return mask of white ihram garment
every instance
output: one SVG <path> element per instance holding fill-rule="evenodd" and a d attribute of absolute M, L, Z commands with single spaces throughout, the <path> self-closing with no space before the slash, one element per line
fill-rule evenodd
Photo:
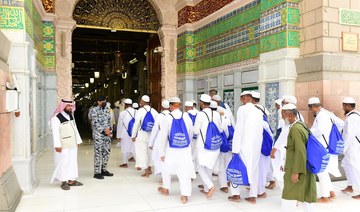
<path fill-rule="evenodd" d="M 135 111 L 132 107 L 128 107 L 119 114 L 119 116 L 117 126 L 117 133 L 116 138 L 120 138 L 121 140 L 120 144 L 121 148 L 122 156 L 122 163 L 125 164 L 128 162 L 130 152 L 134 157 L 135 153 L 135 148 L 134 143 L 131 138 L 128 134 L 127 130 L 129 125 L 129 123 L 134 116 L 135 118 Z"/>

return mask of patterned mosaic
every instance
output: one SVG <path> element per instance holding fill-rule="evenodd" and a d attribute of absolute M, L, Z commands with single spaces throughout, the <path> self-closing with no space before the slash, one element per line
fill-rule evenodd
<path fill-rule="evenodd" d="M 279 83 L 277 82 L 273 82 L 275 83 L 266 83 L 266 90 L 265 88 L 266 95 L 265 102 L 265 106 L 269 111 L 270 116 L 269 114 L 268 120 L 271 128 L 275 133 L 278 123 L 277 124 L 278 121 L 277 112 L 274 106 L 274 104 L 275 100 L 279 98 Z"/>
<path fill-rule="evenodd" d="M 1 6 L 0 9 L 0 29 L 24 30 L 24 9 L 20 7 L 9 7 Z"/>
<path fill-rule="evenodd" d="M 122 29 L 134 30 L 151 31 L 157 31 L 160 25 L 155 11 L 150 3 L 146 0 L 109 0 L 105 1 L 101 0 L 80 0 L 75 6 L 73 14 L 74 19 L 78 25 L 95 26 L 100 27 Z"/>
<path fill-rule="evenodd" d="M 44 66 L 47 72 L 48 71 L 55 71 L 55 30 L 54 25 L 53 23 L 48 21 L 44 21 L 42 26 L 44 27 L 42 29 L 44 41 L 43 43 L 44 53 Z"/>
<path fill-rule="evenodd" d="M 54 13 L 55 11 L 55 0 L 42 0 L 42 3 L 44 8 L 46 12 L 50 13 Z"/>
<path fill-rule="evenodd" d="M 187 23 L 193 23 L 198 21 L 206 17 L 211 14 L 220 9 L 226 5 L 234 1 L 235 0 L 203 0 L 196 5 L 194 6 L 187 6 L 182 9 L 178 12 L 178 18 L 179 16 L 178 22 L 178 26 L 181 26 Z"/>
<path fill-rule="evenodd" d="M 340 9 L 340 13 L 339 20 L 340 18 L 339 22 L 342 24 L 358 26 L 360 26 L 360 11 L 351 10 L 347 9 Z"/>
<path fill-rule="evenodd" d="M 234 89 L 230 89 L 228 90 L 224 90 L 223 97 L 223 101 L 228 104 L 231 109 L 231 110 L 234 115 L 234 100 L 235 98 L 234 93 Z"/>
<path fill-rule="evenodd" d="M 289 47 L 299 48 L 299 31 L 300 13 L 298 7 L 299 0 L 275 0 L 265 1 L 255 0 L 235 10 L 193 31 L 186 31 L 178 35 L 178 52 L 177 56 L 178 62 L 177 73 L 193 73 L 218 67 L 251 59 L 258 58 L 261 53 L 272 51 L 282 48 Z"/>

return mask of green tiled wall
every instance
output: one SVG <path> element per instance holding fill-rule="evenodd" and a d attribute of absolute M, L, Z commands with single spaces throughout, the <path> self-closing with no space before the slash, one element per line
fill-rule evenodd
<path fill-rule="evenodd" d="M 302 0 L 255 0 L 240 8 L 238 8 L 232 12 L 194 31 L 186 31 L 178 35 L 177 49 L 178 49 L 177 63 L 178 61 L 177 72 L 182 73 L 196 72 L 259 57 L 261 53 L 268 52 L 287 47 L 299 48 L 299 31 L 300 13 L 298 7 L 298 3 Z M 269 26 L 263 23 L 264 30 L 261 27 L 261 22 L 266 22 L 270 20 L 274 26 Z"/>

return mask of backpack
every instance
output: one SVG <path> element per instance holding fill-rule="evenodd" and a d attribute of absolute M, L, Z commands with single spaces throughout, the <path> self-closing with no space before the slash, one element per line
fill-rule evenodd
<path fill-rule="evenodd" d="M 223 141 L 220 147 L 220 152 L 226 153 L 227 152 L 232 150 L 232 141 L 234 133 L 234 127 L 232 125 L 228 125 L 228 130 L 229 136 L 226 136 L 226 134 L 224 130 L 221 134 L 223 138 Z"/>
<path fill-rule="evenodd" d="M 323 172 L 326 168 L 329 162 L 330 156 L 329 154 L 322 144 L 314 137 L 310 131 L 303 123 L 299 122 L 308 132 L 308 139 L 306 144 L 307 158 L 306 166 L 308 170 L 314 174 L 317 174 Z"/>
<path fill-rule="evenodd" d="M 332 126 L 331 131 L 329 136 L 329 140 L 328 149 L 330 154 L 338 155 L 342 153 L 343 153 L 345 144 L 341 134 L 340 133 L 333 120 L 331 120 L 332 122 Z"/>
<path fill-rule="evenodd" d="M 205 142 L 201 131 L 200 129 L 200 131 L 202 139 L 204 144 L 204 148 L 208 150 L 218 150 L 220 147 L 222 143 L 223 139 L 221 133 L 220 133 L 218 128 L 213 121 L 213 111 L 211 111 L 212 115 L 212 117 L 211 122 L 207 114 L 204 112 L 209 122 L 208 125 L 206 134 L 206 138 Z"/>
<path fill-rule="evenodd" d="M 239 154 L 233 154 L 232 158 L 228 165 L 226 170 L 227 180 L 231 183 L 232 187 L 236 188 L 237 187 L 240 185 L 249 185 L 248 175 L 247 173 L 247 169 Z"/>
<path fill-rule="evenodd" d="M 141 129 L 146 132 L 151 132 L 152 129 L 154 125 L 154 121 L 155 121 L 151 113 L 151 107 L 149 111 L 148 111 L 144 108 L 147 112 L 145 116 L 144 117 L 143 122 L 141 126 Z"/>
<path fill-rule="evenodd" d="M 183 119 L 183 114 L 180 119 L 175 119 L 171 113 L 170 116 L 172 116 L 173 120 L 172 119 L 172 124 L 169 137 L 169 146 L 172 148 L 185 148 L 189 146 L 190 144 L 190 139 L 186 127 L 185 123 Z"/>
<path fill-rule="evenodd" d="M 194 115 L 190 113 L 188 113 L 188 114 L 192 121 L 193 126 L 195 122 L 195 120 L 197 115 Z"/>
<path fill-rule="evenodd" d="M 262 136 L 263 136 L 262 142 L 261 153 L 266 156 L 270 156 L 270 155 L 272 148 L 273 144 L 273 140 L 271 135 L 264 127 L 263 130 Z M 256 105 L 255 106 L 255 107 L 262 111 L 263 115 L 263 121 L 267 123 L 268 124 L 267 116 L 265 110 L 263 110 L 260 106 Z"/>
<path fill-rule="evenodd" d="M 262 136 L 263 136 L 262 142 L 261 153 L 266 156 L 269 156 L 271 152 L 273 145 L 273 140 L 271 135 L 264 127 L 263 130 Z M 263 115 L 263 122 L 264 120 L 267 124 L 268 122 L 268 121 L 265 115 Z"/>
<path fill-rule="evenodd" d="M 127 110 L 126 110 L 129 114 L 131 116 L 131 120 L 129 121 L 127 129 L 126 127 L 125 127 L 127 131 L 127 133 L 130 137 L 132 136 L 132 132 L 133 126 L 135 122 L 135 120 L 134 116 L 132 116 L 130 112 Z"/>

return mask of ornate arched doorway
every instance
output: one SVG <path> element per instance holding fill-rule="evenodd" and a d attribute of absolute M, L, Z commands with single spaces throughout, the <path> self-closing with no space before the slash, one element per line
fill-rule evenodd
<path fill-rule="evenodd" d="M 72 75 L 71 71 L 72 67 L 72 33 L 76 26 L 91 24 L 92 27 L 115 28 L 118 30 L 138 31 L 145 30 L 151 30 L 156 31 L 159 37 L 160 43 L 163 50 L 161 58 L 161 81 L 160 85 L 162 98 L 172 96 L 176 94 L 176 65 L 177 13 L 172 0 L 122 0 L 118 1 L 112 0 L 57 0 L 55 12 L 59 20 L 55 23 L 56 33 L 56 62 L 57 84 L 57 91 L 58 99 L 72 96 Z M 149 17 L 149 13 L 137 13 L 136 16 L 144 19 L 153 24 L 142 24 L 140 20 L 134 20 L 134 14 L 125 14 L 134 12 L 133 7 L 141 7 L 150 8 L 157 15 L 158 23 L 153 18 Z M 99 17 L 89 16 L 90 13 L 100 15 Z M 82 6 L 83 10 L 77 10 L 78 6 Z M 74 14 L 78 14 L 78 17 L 74 17 Z M 121 5 L 128 5 L 126 8 Z M 117 10 L 112 8 L 118 7 Z"/>

